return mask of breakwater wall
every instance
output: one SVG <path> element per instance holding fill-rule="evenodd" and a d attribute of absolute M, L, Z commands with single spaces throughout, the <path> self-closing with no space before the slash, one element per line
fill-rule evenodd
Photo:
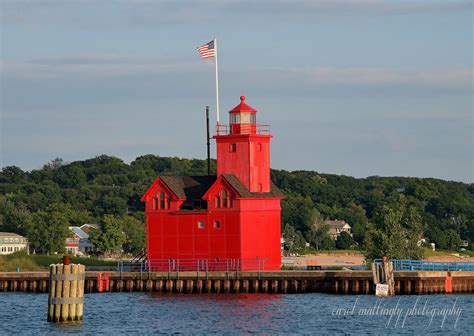
<path fill-rule="evenodd" d="M 164 293 L 298 293 L 317 292 L 337 294 L 374 294 L 374 288 L 371 271 L 268 271 L 264 272 L 160 272 L 149 273 L 129 272 L 108 272 L 105 285 L 103 272 L 86 272 L 85 283 L 85 293 L 102 292 L 121 292 L 142 291 Z M 416 294 L 441 294 L 446 292 L 446 283 L 447 271 L 399 271 L 394 273 L 395 281 L 395 294 L 407 295 Z M 47 293 L 49 286 L 49 272 L 0 272 L 0 292 L 10 291 Z M 454 271 L 451 275 L 452 293 L 474 293 L 474 272 Z"/>

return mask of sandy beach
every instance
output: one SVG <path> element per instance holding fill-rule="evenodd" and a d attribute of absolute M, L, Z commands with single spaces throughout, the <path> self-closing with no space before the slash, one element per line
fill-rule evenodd
<path fill-rule="evenodd" d="M 356 252 L 344 252 L 340 253 L 334 252 L 325 252 L 295 257 L 284 257 L 282 261 L 285 266 L 306 266 L 310 265 L 331 266 L 356 266 L 365 265 L 365 257 L 362 253 L 354 251 Z M 424 258 L 426 260 L 440 262 L 474 262 L 474 257 L 462 256 L 454 254 L 450 255 L 432 256 Z"/>

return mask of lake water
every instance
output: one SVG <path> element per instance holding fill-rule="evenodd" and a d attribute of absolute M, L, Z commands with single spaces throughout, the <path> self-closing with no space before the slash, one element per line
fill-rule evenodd
<path fill-rule="evenodd" d="M 54 324 L 46 322 L 47 294 L 9 293 L 0 293 L 0 334 L 51 334 L 68 333 L 91 334 L 126 334 L 173 333 L 196 334 L 213 333 L 222 334 L 263 333 L 267 334 L 282 333 L 377 334 L 474 334 L 474 295 L 397 296 L 390 298 L 378 299 L 374 296 L 340 296 L 316 293 L 312 294 L 274 295 L 266 294 L 236 294 L 168 295 L 149 293 L 123 293 L 85 294 L 84 322 L 72 324 Z"/>

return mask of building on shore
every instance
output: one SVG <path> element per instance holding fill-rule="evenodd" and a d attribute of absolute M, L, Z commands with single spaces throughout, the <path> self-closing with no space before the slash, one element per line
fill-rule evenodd
<path fill-rule="evenodd" d="M 352 236 L 351 230 L 351 226 L 346 222 L 343 220 L 326 220 L 322 223 L 329 226 L 329 235 L 330 235 L 332 239 L 337 240 L 337 239 L 342 232 L 346 232 Z"/>
<path fill-rule="evenodd" d="M 147 254 L 149 266 L 156 269 L 172 260 L 173 266 L 182 269 L 190 269 L 200 262 L 209 269 L 270 270 L 279 270 L 281 266 L 280 222 L 281 212 L 280 201 L 284 196 L 270 180 L 270 141 L 272 137 L 269 125 L 256 124 L 256 110 L 245 103 L 245 97 L 241 96 L 241 103 L 229 112 L 230 121 L 228 126 L 217 124 L 215 137 L 217 152 L 217 176 L 159 176 L 153 183 L 141 199 L 146 205 L 147 239 Z"/>
<path fill-rule="evenodd" d="M 15 233 L 5 232 L 0 232 L 0 255 L 5 255 L 14 253 L 20 251 L 24 251 L 22 250 L 28 251 L 28 239 L 22 236 Z"/>
<path fill-rule="evenodd" d="M 100 228 L 97 224 L 84 224 L 80 227 L 74 226 L 68 227 L 72 234 L 71 237 L 66 238 L 66 253 L 75 255 L 82 254 L 87 254 L 97 251 L 94 245 L 89 242 L 89 237 L 91 230 Z"/>

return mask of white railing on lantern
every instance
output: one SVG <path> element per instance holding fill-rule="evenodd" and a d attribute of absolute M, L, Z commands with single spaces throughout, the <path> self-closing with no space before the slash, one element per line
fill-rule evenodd
<path fill-rule="evenodd" d="M 266 135 L 270 135 L 271 132 L 270 125 L 266 124 L 253 124 L 247 123 L 249 124 L 242 124 L 220 125 L 221 124 L 216 125 L 216 135 L 218 136 L 236 134 L 249 134 Z"/>

